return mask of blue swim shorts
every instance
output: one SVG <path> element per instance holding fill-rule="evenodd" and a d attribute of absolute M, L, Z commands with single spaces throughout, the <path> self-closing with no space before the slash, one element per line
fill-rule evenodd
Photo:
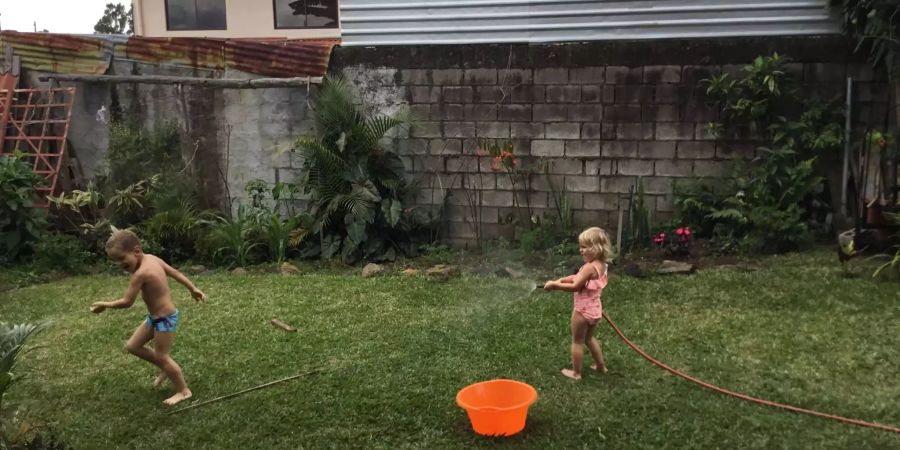
<path fill-rule="evenodd" d="M 179 311 L 177 310 L 172 314 L 165 317 L 153 318 L 151 314 L 147 314 L 145 322 L 148 326 L 159 332 L 174 332 L 176 331 L 179 318 Z"/>

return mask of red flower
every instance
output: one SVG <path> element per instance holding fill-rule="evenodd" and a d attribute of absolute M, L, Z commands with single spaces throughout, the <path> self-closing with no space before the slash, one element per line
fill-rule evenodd
<path fill-rule="evenodd" d="M 691 234 L 691 232 L 689 228 L 685 227 L 684 230 L 685 237 L 686 236 L 690 236 Z"/>
<path fill-rule="evenodd" d="M 887 143 L 885 139 L 883 137 L 879 139 L 878 143 L 880 147 L 885 147 Z"/>
<path fill-rule="evenodd" d="M 479 148 L 480 149 L 476 149 L 475 154 L 480 157 L 488 156 L 487 155 L 487 153 L 481 149 Z"/>
<path fill-rule="evenodd" d="M 498 156 L 499 157 L 494 157 L 491 162 L 491 170 L 495 172 L 500 172 L 502 169 L 502 158 Z"/>
<path fill-rule="evenodd" d="M 513 167 L 514 167 L 519 164 L 519 160 L 517 159 L 513 159 L 512 162 Z"/>
<path fill-rule="evenodd" d="M 684 228 L 679 228 L 676 230 L 676 234 L 679 235 L 679 236 L 684 234 Z"/>

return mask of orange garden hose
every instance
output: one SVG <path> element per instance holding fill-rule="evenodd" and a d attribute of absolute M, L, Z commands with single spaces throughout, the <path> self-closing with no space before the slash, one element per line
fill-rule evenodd
<path fill-rule="evenodd" d="M 625 343 L 643 357 L 653 364 L 675 375 L 685 379 L 703 387 L 720 393 L 755 403 L 785 409 L 791 411 L 834 420 L 850 424 L 878 429 L 895 433 L 900 433 L 900 428 L 829 414 L 819 412 L 790 405 L 780 403 L 757 398 L 718 387 L 710 384 L 674 369 L 649 355 L 630 341 L 610 318 L 606 312 L 603 312 L 603 316 L 612 328 Z"/>

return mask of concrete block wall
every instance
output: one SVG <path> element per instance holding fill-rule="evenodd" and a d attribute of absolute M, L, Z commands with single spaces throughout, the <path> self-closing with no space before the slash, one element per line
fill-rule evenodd
<path fill-rule="evenodd" d="M 546 48 L 505 46 L 483 47 L 414 48 L 339 49 L 333 70 L 350 73 L 363 97 L 378 98 L 380 90 L 399 91 L 418 123 L 409 135 L 397 140 L 396 147 L 425 189 L 419 199 L 424 205 L 436 205 L 447 199 L 447 239 L 461 244 L 475 237 L 471 224 L 474 219 L 462 182 L 483 191 L 481 219 L 485 236 L 513 238 L 516 226 L 512 184 L 505 173 L 492 173 L 487 159 L 474 156 L 482 139 L 510 140 L 522 168 L 534 170 L 527 198 L 537 215 L 555 214 L 549 182 L 565 191 L 575 209 L 574 215 L 577 226 L 613 226 L 624 195 L 641 179 L 656 220 L 670 219 L 674 212 L 673 184 L 680 179 L 697 178 L 712 182 L 727 175 L 729 164 L 740 158 L 753 158 L 757 144 L 746 132 L 717 142 L 706 132 L 706 124 L 718 118 L 718 111 L 709 106 L 700 80 L 722 73 L 736 74 L 756 56 L 776 52 L 796 57 L 787 67 L 806 93 L 825 99 L 843 96 L 848 73 L 860 81 L 856 119 L 862 120 L 885 112 L 887 87 L 875 78 L 865 62 L 854 56 L 840 39 L 696 41 L 659 47 L 657 43 L 584 44 Z M 364 77 L 368 69 L 378 72 L 377 82 Z M 519 206 L 527 203 L 520 186 Z M 547 165 L 551 181 L 542 172 Z"/>
<path fill-rule="evenodd" d="M 423 206 L 446 203 L 446 240 L 461 244 L 473 240 L 472 215 L 462 185 L 473 186 L 482 193 L 481 225 L 487 237 L 513 237 L 520 212 L 513 206 L 530 204 L 538 216 L 555 213 L 551 184 L 568 195 L 578 225 L 614 225 L 623 195 L 641 178 L 656 218 L 663 221 L 674 213 L 673 183 L 692 177 L 713 181 L 726 175 L 729 162 L 754 156 L 756 144 L 746 133 L 718 142 L 707 136 L 704 125 L 718 114 L 706 104 L 699 81 L 716 73 L 734 73 L 757 56 L 777 52 L 793 59 L 789 67 L 807 95 L 843 97 L 847 75 L 857 80 L 853 118 L 858 123 L 880 123 L 887 109 L 888 85 L 877 79 L 862 57 L 852 54 L 853 44 L 838 37 L 801 37 L 592 43 L 541 46 L 497 45 L 336 48 L 329 71 L 346 73 L 362 100 L 388 114 L 407 107 L 420 120 L 410 134 L 396 135 L 393 144 L 422 188 L 418 200 Z M 306 89 L 222 90 L 172 86 L 80 84 L 69 137 L 88 176 L 100 173 L 106 153 L 106 127 L 94 120 L 96 109 L 117 103 L 149 126 L 160 120 L 174 120 L 184 130 L 185 160 L 193 158 L 197 175 L 205 185 L 209 203 L 225 207 L 231 200 L 245 198 L 244 184 L 258 177 L 270 183 L 296 181 L 301 162 L 291 154 L 275 154 L 290 147 L 296 136 L 313 133 Z M 489 160 L 474 155 L 481 139 L 510 140 L 522 169 L 534 171 L 527 194 L 519 184 L 519 198 L 513 199 L 513 184 L 506 174 L 491 172 Z M 190 75 L 182 69 L 116 61 L 112 73 Z M 25 85 L 38 86 L 38 73 L 29 73 Z M 227 77 L 250 77 L 241 73 L 225 73 Z M 549 180 L 542 172 L 548 166 Z"/>
<path fill-rule="evenodd" d="M 192 173 L 197 177 L 204 194 L 206 206 L 224 208 L 248 201 L 244 186 L 253 179 L 261 179 L 270 184 L 297 181 L 301 163 L 299 159 L 288 151 L 298 136 L 314 133 L 314 127 L 308 113 L 308 93 L 306 87 L 240 90 L 236 89 L 214 89 L 190 86 L 135 84 L 64 83 L 78 88 L 69 134 L 70 149 L 76 155 L 86 180 L 105 174 L 108 149 L 108 127 L 96 120 L 97 110 L 118 108 L 126 116 L 141 123 L 149 130 L 162 121 L 171 121 L 181 130 L 183 159 L 192 162 Z M 129 74 L 183 76 L 196 75 L 189 69 L 119 61 L 114 61 L 110 73 Z M 44 73 L 28 71 L 24 83 L 29 86 L 42 86 L 38 79 Z M 251 74 L 229 71 L 220 75 L 226 78 L 250 78 Z"/>

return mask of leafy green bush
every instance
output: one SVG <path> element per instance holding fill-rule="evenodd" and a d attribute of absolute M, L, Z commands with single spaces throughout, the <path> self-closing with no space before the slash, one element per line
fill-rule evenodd
<path fill-rule="evenodd" d="M 807 226 L 802 217 L 802 211 L 797 204 L 784 208 L 773 206 L 758 206 L 748 211 L 748 221 L 752 226 L 742 245 L 745 252 L 760 253 L 779 253 L 801 249 L 811 243 L 812 237 Z"/>
<path fill-rule="evenodd" d="M 43 232 L 46 226 L 46 222 L 42 211 L 34 207 L 37 197 L 35 189 L 41 180 L 31 169 L 21 157 L 13 155 L 2 155 L 0 159 L 0 263 L 15 261 L 27 250 L 29 245 L 37 240 Z"/>
<path fill-rule="evenodd" d="M 181 146 L 178 127 L 172 122 L 165 122 L 157 124 L 152 130 L 144 129 L 135 122 L 116 122 L 109 125 L 109 148 L 107 156 L 108 176 L 114 188 L 120 188 L 137 183 L 146 178 L 148 173 L 153 174 L 157 173 L 166 174 L 175 172 L 181 164 Z"/>
<path fill-rule="evenodd" d="M 326 78 L 315 97 L 313 111 L 317 132 L 316 137 L 303 137 L 296 142 L 303 161 L 302 171 L 303 189 L 311 198 L 309 212 L 313 219 L 304 243 L 304 256 L 328 258 L 340 255 L 347 263 L 359 260 L 394 260 L 398 254 L 413 254 L 417 248 L 416 239 L 427 232 L 425 214 L 408 206 L 414 193 L 412 184 L 408 182 L 404 163 L 396 153 L 387 147 L 386 135 L 408 124 L 403 116 L 367 115 L 368 108 L 354 100 L 348 82 L 340 76 Z"/>
<path fill-rule="evenodd" d="M 828 205 L 823 197 L 824 185 L 819 159 L 837 154 L 844 141 L 839 107 L 801 96 L 784 66 L 786 61 L 776 54 L 770 57 L 759 57 L 743 68 L 742 75 L 734 80 L 727 73 L 702 82 L 708 86 L 707 92 L 721 109 L 722 121 L 710 124 L 709 128 L 718 138 L 733 136 L 741 127 L 750 126 L 752 133 L 766 144 L 758 148 L 758 155 L 753 161 L 739 161 L 733 166 L 731 177 L 719 186 L 683 185 L 676 187 L 676 203 L 679 223 L 692 227 L 699 236 L 712 237 L 721 251 L 741 249 L 754 252 L 779 252 L 796 249 L 811 241 L 811 223 L 821 214 L 803 209 L 800 205 Z M 825 224 L 816 224 L 818 230 Z"/>
<path fill-rule="evenodd" d="M 59 233 L 50 233 L 43 236 L 34 246 L 34 265 L 41 270 L 56 270 L 74 274 L 84 272 L 87 263 L 92 255 L 85 249 L 81 240 L 73 236 Z"/>
<path fill-rule="evenodd" d="M 527 254 L 535 251 L 548 249 L 559 242 L 560 235 L 553 224 L 547 225 L 543 223 L 539 223 L 529 228 L 521 228 L 518 234 L 519 248 Z"/>

